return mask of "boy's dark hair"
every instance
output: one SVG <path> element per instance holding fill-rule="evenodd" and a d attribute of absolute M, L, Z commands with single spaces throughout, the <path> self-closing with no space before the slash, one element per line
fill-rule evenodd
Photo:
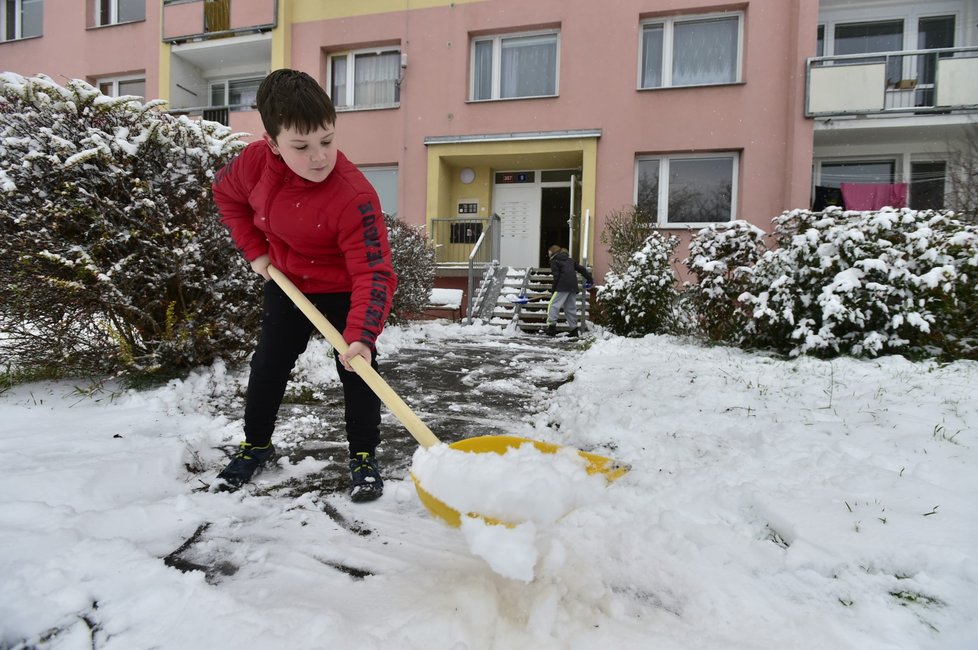
<path fill-rule="evenodd" d="M 304 72 L 290 69 L 278 69 L 266 76 L 259 87 L 257 94 L 257 104 L 264 128 L 271 138 L 276 139 L 282 128 L 293 128 L 303 135 L 321 128 L 335 124 L 336 116 L 335 108 L 329 96 L 313 77 Z"/>

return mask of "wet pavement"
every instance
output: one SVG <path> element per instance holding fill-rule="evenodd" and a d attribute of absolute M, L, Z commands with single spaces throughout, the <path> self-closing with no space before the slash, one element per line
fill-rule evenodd
<path fill-rule="evenodd" d="M 528 419 L 548 407 L 552 391 L 572 379 L 573 363 L 587 342 L 522 334 L 485 335 L 482 330 L 471 338 L 441 339 L 421 345 L 405 345 L 379 359 L 381 376 L 443 443 L 480 435 L 527 435 Z M 347 452 L 343 419 L 343 397 L 338 383 L 307 392 L 300 398 L 289 393 L 280 410 L 274 441 L 277 452 L 295 463 L 309 457 L 328 463 L 323 471 L 303 480 L 274 481 L 274 473 L 264 472 L 260 493 L 294 496 L 311 491 L 326 493 L 344 491 L 348 488 Z M 418 443 L 387 409 L 382 406 L 382 442 L 377 455 L 385 477 L 399 479 L 406 477 Z"/>

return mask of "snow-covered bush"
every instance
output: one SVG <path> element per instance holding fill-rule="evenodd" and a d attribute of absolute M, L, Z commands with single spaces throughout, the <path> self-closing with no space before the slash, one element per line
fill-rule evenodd
<path fill-rule="evenodd" d="M 656 226 L 656 217 L 636 206 L 630 206 L 624 209 L 611 212 L 606 218 L 601 234 L 601 242 L 607 246 L 611 260 L 608 268 L 613 272 L 620 274 L 624 273 L 631 262 L 632 255 L 643 247 L 647 238 Z"/>
<path fill-rule="evenodd" d="M 696 281 L 685 285 L 683 301 L 695 319 L 699 330 L 712 340 L 729 340 L 744 328 L 750 317 L 750 312 L 744 309 L 739 300 L 739 296 L 752 288 L 755 265 L 766 250 L 763 231 L 746 221 L 738 220 L 705 228 L 694 234 L 689 245 L 689 256 L 683 262 Z"/>
<path fill-rule="evenodd" d="M 883 354 L 975 356 L 978 303 L 976 283 L 978 268 L 978 230 L 954 219 L 952 213 L 885 209 L 875 212 L 844 212 L 836 208 L 819 214 L 806 211 L 785 212 L 774 220 L 778 247 L 764 254 L 753 269 L 753 287 L 738 297 L 752 312 L 738 343 L 772 349 L 791 354 L 875 356 Z"/>
<path fill-rule="evenodd" d="M 432 288 L 434 284 L 436 255 L 434 247 L 424 234 L 423 227 L 412 226 L 403 222 L 391 215 L 385 215 L 392 255 L 392 262 L 398 277 L 398 285 L 395 292 L 389 320 L 395 322 L 423 312 L 428 305 Z"/>
<path fill-rule="evenodd" d="M 621 274 L 611 271 L 606 274 L 604 285 L 598 287 L 596 319 L 614 333 L 624 336 L 643 336 L 647 334 L 671 331 L 672 325 L 676 319 L 674 309 L 677 295 L 675 287 L 676 277 L 671 264 L 671 256 L 678 243 L 678 238 L 674 236 L 665 237 L 655 232 L 645 239 L 642 247 L 631 255 L 626 270 Z"/>
<path fill-rule="evenodd" d="M 234 250 L 224 226 L 218 221 L 209 191 L 214 172 L 244 145 L 224 126 L 210 122 L 196 122 L 158 110 L 159 102 L 142 103 L 133 97 L 108 98 L 83 81 L 69 81 L 63 88 L 44 75 L 28 78 L 6 72 L 0 76 L 0 287 L 0 325 L 6 335 L 0 361 L 16 366 L 52 370 L 60 374 L 120 373 L 130 376 L 164 375 L 251 350 L 258 315 L 257 278 Z"/>

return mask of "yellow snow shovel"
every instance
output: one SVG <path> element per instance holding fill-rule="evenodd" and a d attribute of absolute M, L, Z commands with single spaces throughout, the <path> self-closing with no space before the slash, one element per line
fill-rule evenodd
<path fill-rule="evenodd" d="M 355 356 L 350 363 L 354 369 L 422 447 L 428 448 L 441 442 L 363 357 Z M 270 265 L 268 270 L 271 277 L 339 353 L 345 353 L 348 347 L 341 334 L 292 282 L 280 270 Z M 554 444 L 506 435 L 467 438 L 450 444 L 449 448 L 474 453 L 505 453 L 508 449 L 530 443 L 543 453 L 555 453 L 561 448 Z M 582 451 L 577 451 L 585 460 L 588 474 L 603 474 L 609 483 L 619 478 L 629 470 L 629 466 L 609 458 Z M 421 500 L 430 513 L 454 527 L 460 526 L 461 514 L 423 489 L 416 477 L 412 474 L 416 489 Z M 488 523 L 516 524 L 521 522 L 505 522 L 475 513 L 465 515 L 480 517 Z"/>

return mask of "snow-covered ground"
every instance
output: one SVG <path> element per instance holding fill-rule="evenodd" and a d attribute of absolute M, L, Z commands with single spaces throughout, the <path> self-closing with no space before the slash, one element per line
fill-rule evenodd
<path fill-rule="evenodd" d="M 554 393 L 548 408 L 521 421 L 500 420 L 499 431 L 608 455 L 632 464 L 632 471 L 557 520 L 489 533 L 449 528 L 427 514 L 407 476 L 390 476 L 382 500 L 355 506 L 343 494 L 287 496 L 194 491 L 198 475 L 188 469 L 221 465 L 220 446 L 239 439 L 239 423 L 215 414 L 211 404 L 238 390 L 243 377 L 218 366 L 151 392 L 85 395 L 69 383 L 20 385 L 0 397 L 0 648 L 200 649 L 596 649 L 973 650 L 978 640 L 978 363 L 911 363 L 901 358 L 790 361 L 663 337 L 634 340 L 602 336 L 585 352 L 566 356 L 574 379 Z M 423 339 L 439 352 L 473 331 L 440 322 L 386 330 L 379 344 L 383 354 Z M 566 499 L 575 487 L 535 484 L 534 471 L 523 471 L 504 486 Z M 315 474 L 322 467 L 311 459 L 275 468 L 277 478 Z M 507 556 L 526 562 L 528 548 L 536 562 L 510 578 Z M 323 364 L 323 381 L 336 381 L 331 362 Z M 185 572 L 163 561 L 167 556 L 182 561 Z"/>

